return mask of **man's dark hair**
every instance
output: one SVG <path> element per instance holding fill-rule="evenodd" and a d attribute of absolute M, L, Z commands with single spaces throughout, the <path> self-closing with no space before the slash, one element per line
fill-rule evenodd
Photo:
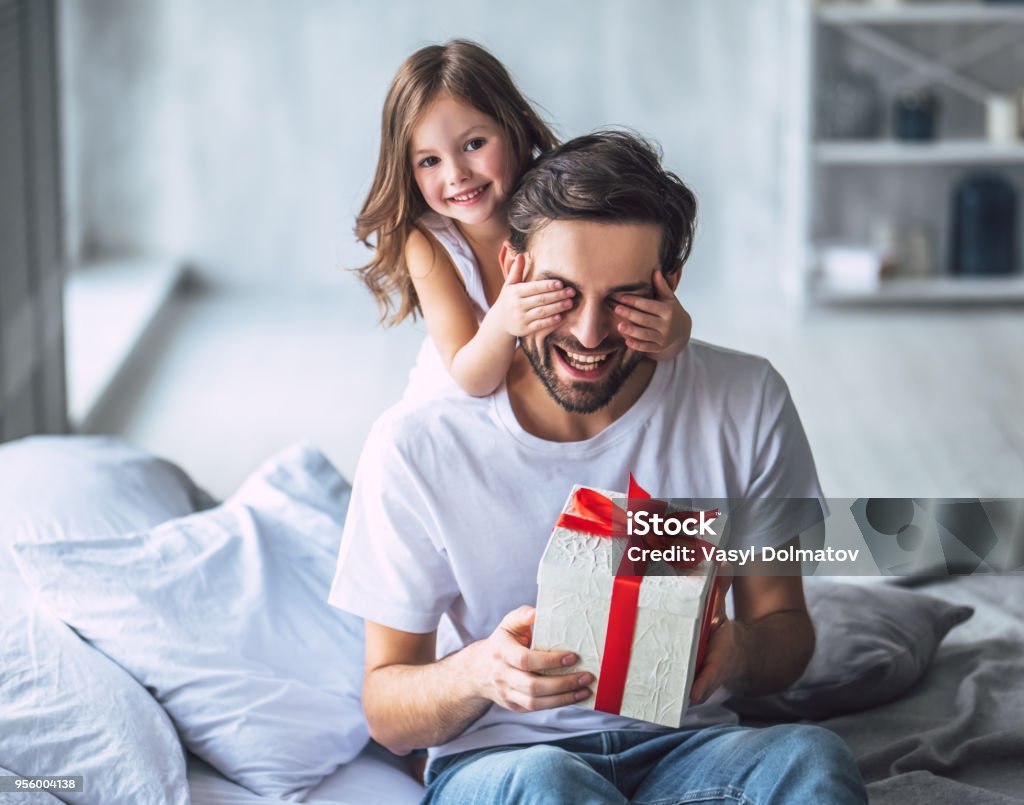
<path fill-rule="evenodd" d="M 522 178 L 509 202 L 510 244 L 519 254 L 525 251 L 532 236 L 551 221 L 574 220 L 653 224 L 662 227 L 662 239 L 659 258 L 662 271 L 667 274 L 681 267 L 690 254 L 696 225 L 697 202 L 693 193 L 679 177 L 662 168 L 660 150 L 637 134 L 618 130 L 602 130 L 573 139 L 543 155 Z"/>

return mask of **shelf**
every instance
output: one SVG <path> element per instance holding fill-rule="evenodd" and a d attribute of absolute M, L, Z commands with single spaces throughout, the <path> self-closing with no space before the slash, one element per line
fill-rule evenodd
<path fill-rule="evenodd" d="M 975 3 L 915 3 L 891 7 L 859 4 L 836 4 L 818 7 L 817 13 L 819 20 L 834 25 L 887 25 L 1019 23 L 1024 24 L 1024 7 L 1013 7 Z"/>
<path fill-rule="evenodd" d="M 989 304 L 996 303 L 1017 304 L 1024 301 L 1024 276 L 1014 275 L 1007 277 L 938 277 L 918 279 L 896 279 L 881 281 L 875 289 L 852 290 L 830 288 L 824 280 L 819 280 L 810 287 L 810 297 L 815 303 L 833 305 L 908 305 L 947 304 Z"/>
<path fill-rule="evenodd" d="M 990 97 L 1020 84 L 1018 58 L 1024 31 L 1024 3 L 1002 4 L 965 0 L 958 2 L 849 2 L 806 6 L 805 75 L 809 115 L 799 118 L 805 186 L 800 227 L 803 240 L 796 264 L 792 289 L 802 291 L 805 301 L 822 306 L 873 306 L 1024 305 L 1024 274 L 992 277 L 963 277 L 941 274 L 870 282 L 870 265 L 861 284 L 855 283 L 860 267 L 855 261 L 846 266 L 847 280 L 829 283 L 815 254 L 819 243 L 858 243 L 877 221 L 917 220 L 934 235 L 933 244 L 950 243 L 948 198 L 960 173 L 972 168 L 999 170 L 1019 188 L 1024 172 L 1024 138 L 995 143 L 984 138 L 982 124 Z M 893 139 L 832 140 L 813 137 L 816 103 L 829 76 L 847 71 L 869 73 L 876 79 L 880 98 L 890 99 L 901 89 L 929 86 L 957 96 L 944 108 L 943 125 L 963 138 L 918 142 Z M 944 246 L 934 250 L 942 265 L 948 262 Z"/>
<path fill-rule="evenodd" d="M 831 165 L 972 164 L 995 164 L 1024 163 L 1024 143 L 1006 144 L 997 144 L 982 140 L 953 140 L 915 143 L 898 142 L 889 140 L 869 141 L 848 141 L 820 141 L 813 147 L 813 156 L 818 163 Z"/>

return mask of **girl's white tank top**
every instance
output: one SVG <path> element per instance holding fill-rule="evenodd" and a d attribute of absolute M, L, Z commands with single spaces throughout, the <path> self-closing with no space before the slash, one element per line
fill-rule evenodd
<path fill-rule="evenodd" d="M 489 307 L 484 290 L 483 280 L 478 263 L 468 242 L 451 219 L 429 210 L 417 222 L 432 234 L 445 250 L 462 280 L 479 323 Z M 409 381 L 403 396 L 404 400 L 416 401 L 453 392 L 464 393 L 450 376 L 442 361 L 432 340 L 428 334 L 422 344 L 416 363 L 410 372 Z"/>

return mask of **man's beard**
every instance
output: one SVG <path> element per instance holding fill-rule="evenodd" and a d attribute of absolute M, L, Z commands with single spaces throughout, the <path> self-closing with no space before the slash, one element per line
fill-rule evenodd
<path fill-rule="evenodd" d="M 569 413 L 588 414 L 593 413 L 608 405 L 640 362 L 642 355 L 634 353 L 611 370 L 607 376 L 600 381 L 565 381 L 558 374 L 554 364 L 554 349 L 556 345 L 573 352 L 585 353 L 590 352 L 574 339 L 560 338 L 556 340 L 553 333 L 543 339 L 538 350 L 535 341 L 523 339 L 521 345 L 534 371 L 553 400 Z M 607 350 L 611 346 L 602 342 L 602 348 Z"/>

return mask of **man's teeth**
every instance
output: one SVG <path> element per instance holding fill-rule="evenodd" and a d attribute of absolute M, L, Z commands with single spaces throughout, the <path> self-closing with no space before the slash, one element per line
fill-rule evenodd
<path fill-rule="evenodd" d="M 454 201 L 463 202 L 471 200 L 482 193 L 486 189 L 486 185 L 478 188 L 466 194 L 451 197 Z"/>
<path fill-rule="evenodd" d="M 609 354 L 599 355 L 591 355 L 571 352 L 563 350 L 568 360 L 568 363 L 574 368 L 581 371 L 593 370 L 607 358 Z"/>

